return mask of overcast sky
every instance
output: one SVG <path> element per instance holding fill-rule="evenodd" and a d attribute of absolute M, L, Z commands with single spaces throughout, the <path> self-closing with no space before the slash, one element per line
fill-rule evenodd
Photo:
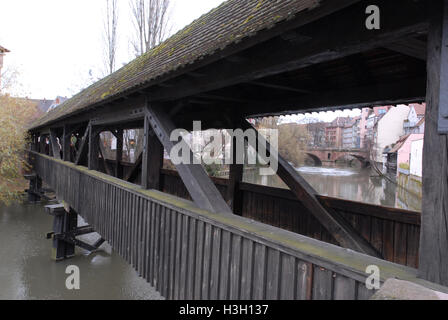
<path fill-rule="evenodd" d="M 90 79 L 89 73 L 91 69 L 94 78 L 101 77 L 103 68 L 103 48 L 102 35 L 104 22 L 103 17 L 105 0 L 0 0 L 0 45 L 12 51 L 5 57 L 4 67 L 17 68 L 20 72 L 21 91 L 10 93 L 24 95 L 34 98 L 54 98 L 58 95 L 65 96 L 71 96 L 76 93 L 86 85 Z M 171 0 L 172 4 L 171 21 L 171 33 L 175 32 L 220 4 L 224 0 Z M 129 11 L 129 0 L 119 0 L 120 11 L 119 24 L 119 38 L 118 67 L 131 60 L 132 51 L 129 45 L 129 39 L 134 31 Z"/>
<path fill-rule="evenodd" d="M 19 70 L 20 74 L 19 82 L 21 86 L 10 94 L 39 99 L 54 99 L 57 95 L 71 97 L 89 84 L 95 79 L 102 77 L 104 68 L 103 51 L 104 10 L 105 0 L 0 0 L 0 45 L 12 51 L 5 56 L 4 68 L 14 68 Z M 223 2 L 223 0 L 171 0 L 171 35 Z M 129 41 L 134 32 L 129 7 L 129 0 L 119 0 L 120 13 L 119 22 L 118 68 L 132 59 L 132 51 Z M 321 113 L 317 118 L 326 121 L 332 121 L 336 116 L 359 115 L 359 110 L 334 113 Z M 304 115 L 284 117 L 283 122 L 296 122 L 302 119 Z"/>

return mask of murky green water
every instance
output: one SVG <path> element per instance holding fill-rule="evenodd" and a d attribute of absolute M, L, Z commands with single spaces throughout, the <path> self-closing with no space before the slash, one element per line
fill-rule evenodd
<path fill-rule="evenodd" d="M 44 210 L 42 205 L 31 205 L 24 204 L 8 207 L 0 206 L 0 299 L 142 299 L 161 299 L 160 295 L 143 279 L 138 277 L 134 269 L 119 256 L 113 252 L 108 244 L 103 244 L 99 252 L 89 255 L 83 250 L 78 250 L 75 258 L 62 262 L 55 262 L 50 259 L 52 242 L 45 239 L 45 234 L 52 230 L 52 219 Z M 70 275 L 64 274 L 68 265 L 77 265 L 80 270 L 80 290 L 70 291 L 65 286 L 66 278 Z"/>
<path fill-rule="evenodd" d="M 386 179 L 378 177 L 376 173 L 369 169 L 363 169 L 348 167 L 302 167 L 297 169 L 299 172 L 318 193 L 327 196 L 379 205 L 406 209 L 411 210 L 421 211 L 421 198 L 414 195 L 399 187 Z M 245 173 L 244 178 L 245 182 L 258 184 L 282 188 L 287 188 L 285 184 L 276 176 L 260 176 L 257 171 L 251 171 Z"/>

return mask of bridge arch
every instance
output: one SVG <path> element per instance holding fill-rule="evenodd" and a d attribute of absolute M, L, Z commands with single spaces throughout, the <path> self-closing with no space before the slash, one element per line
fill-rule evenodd
<path fill-rule="evenodd" d="M 321 167 L 323 164 L 321 159 L 317 156 L 311 153 L 306 153 L 306 155 L 314 161 L 315 166 Z"/>

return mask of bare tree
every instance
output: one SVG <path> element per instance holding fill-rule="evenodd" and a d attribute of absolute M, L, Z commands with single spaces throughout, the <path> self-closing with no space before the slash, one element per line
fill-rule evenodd
<path fill-rule="evenodd" d="M 139 56 L 156 46 L 165 38 L 168 30 L 169 14 L 170 0 L 130 0 L 130 5 L 136 34 L 132 41 L 132 45 L 136 56 Z"/>
<path fill-rule="evenodd" d="M 106 0 L 106 8 L 104 24 L 104 56 L 105 66 L 108 74 L 114 73 L 115 69 L 116 60 L 117 42 L 118 11 L 118 5 L 117 0 Z"/>

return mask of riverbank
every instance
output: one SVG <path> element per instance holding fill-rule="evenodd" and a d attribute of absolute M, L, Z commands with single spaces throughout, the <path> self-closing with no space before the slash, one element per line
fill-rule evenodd
<path fill-rule="evenodd" d="M 114 253 L 108 245 L 104 244 L 97 253 L 88 255 L 86 251 L 79 249 L 75 257 L 66 261 L 56 263 L 50 259 L 52 242 L 45 239 L 45 234 L 52 229 L 52 219 L 44 210 L 43 205 L 21 204 L 15 204 L 9 207 L 0 206 L 0 300 L 25 299 L 37 299 L 41 300 L 54 299 L 68 299 L 75 300 L 79 299 L 136 300 L 157 300 L 163 298 L 143 279 L 138 277 L 134 269 L 124 261 L 121 257 Z M 80 290 L 70 291 L 65 286 L 65 282 L 68 276 L 65 272 L 68 265 L 77 265 L 80 270 Z"/>

